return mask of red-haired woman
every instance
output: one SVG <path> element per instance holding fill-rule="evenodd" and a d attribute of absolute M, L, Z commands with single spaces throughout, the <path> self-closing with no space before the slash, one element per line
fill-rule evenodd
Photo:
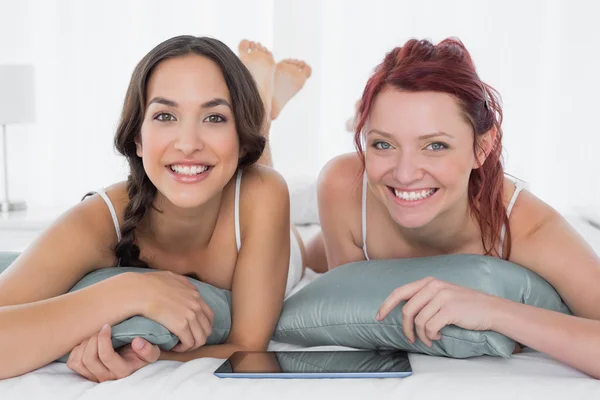
<path fill-rule="evenodd" d="M 411 40 L 390 52 L 368 81 L 358 108 L 355 131 L 356 153 L 342 155 L 329 162 L 320 175 L 318 193 L 322 234 L 308 244 L 308 264 L 322 272 L 350 262 L 372 259 L 391 259 L 465 253 L 487 255 L 505 259 L 534 271 L 553 285 L 577 318 L 527 306 L 429 278 L 396 289 L 382 305 L 376 318 L 381 320 L 402 301 L 409 301 L 403 308 L 403 328 L 409 340 L 415 340 L 415 333 L 426 345 L 439 338 L 439 330 L 450 323 L 468 329 L 498 331 L 529 347 L 547 353 L 592 375 L 600 377 L 600 270 L 599 258 L 556 211 L 515 182 L 505 177 L 501 161 L 502 143 L 502 111 L 495 91 L 479 79 L 469 53 L 459 40 L 447 39 L 436 45 L 428 41 Z"/>

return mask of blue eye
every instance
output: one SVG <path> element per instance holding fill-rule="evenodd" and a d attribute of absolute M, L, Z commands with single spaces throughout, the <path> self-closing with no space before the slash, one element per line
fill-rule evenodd
<path fill-rule="evenodd" d="M 375 141 L 372 146 L 377 149 L 382 150 L 387 150 L 391 148 L 392 147 L 389 143 L 382 141 Z"/>
<path fill-rule="evenodd" d="M 220 115 L 216 114 L 214 114 L 205 118 L 203 122 L 216 123 L 221 123 L 226 122 L 226 119 Z"/>
<path fill-rule="evenodd" d="M 433 151 L 438 151 L 446 149 L 448 149 L 448 147 L 446 144 L 439 142 L 434 142 L 427 146 L 426 148 Z"/>
<path fill-rule="evenodd" d="M 160 113 L 154 117 L 154 119 L 163 122 L 169 122 L 176 121 L 175 117 L 173 115 L 166 113 Z"/>

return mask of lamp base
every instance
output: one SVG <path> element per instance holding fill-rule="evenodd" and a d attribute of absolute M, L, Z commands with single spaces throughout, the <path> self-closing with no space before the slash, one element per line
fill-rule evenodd
<path fill-rule="evenodd" d="M 22 202 L 0 202 L 0 212 L 5 213 L 17 211 L 22 211 L 27 209 L 26 203 L 24 201 Z"/>

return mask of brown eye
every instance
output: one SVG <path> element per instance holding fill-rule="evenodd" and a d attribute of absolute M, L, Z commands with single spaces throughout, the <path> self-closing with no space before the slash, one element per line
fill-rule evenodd
<path fill-rule="evenodd" d="M 225 122 L 225 120 L 222 116 L 218 115 L 214 114 L 216 115 L 211 115 L 206 118 L 205 118 L 204 122 L 215 123 L 220 123 Z"/>
<path fill-rule="evenodd" d="M 157 120 L 164 122 L 169 122 L 174 121 L 176 120 L 174 116 L 170 114 L 166 113 L 160 113 L 154 118 Z"/>

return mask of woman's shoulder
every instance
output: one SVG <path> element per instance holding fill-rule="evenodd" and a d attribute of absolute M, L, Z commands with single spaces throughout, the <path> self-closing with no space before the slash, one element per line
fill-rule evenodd
<path fill-rule="evenodd" d="M 267 204 L 271 204 L 281 202 L 289 203 L 289 194 L 287 185 L 285 180 L 281 174 L 272 168 L 267 166 L 257 164 L 245 168 L 242 173 L 242 179 L 240 193 L 243 197 L 242 204 L 248 207 L 262 207 Z"/>
<path fill-rule="evenodd" d="M 353 203 L 362 198 L 362 183 L 364 168 L 361 158 L 357 153 L 353 152 L 337 156 L 331 160 L 324 166 L 319 175 L 318 182 L 318 186 L 319 198 L 326 201 L 330 200 L 338 200 L 342 199 L 346 204 L 348 199 Z"/>
<path fill-rule="evenodd" d="M 556 210 L 528 190 L 528 186 L 525 182 L 506 177 L 504 187 L 504 202 L 508 209 L 512 205 L 509 216 L 511 232 L 515 240 L 530 236 L 548 222 L 562 217 Z"/>
<path fill-rule="evenodd" d="M 68 252 L 68 257 L 76 257 L 75 264 L 79 262 L 88 265 L 84 268 L 99 268 L 113 266 L 115 262 L 115 256 L 112 249 L 117 242 L 117 237 L 114 224 L 109 207 L 97 192 L 77 203 L 67 210 L 49 226 L 31 248 L 31 253 L 44 255 L 48 248 L 60 255 L 62 249 L 71 246 L 78 250 Z M 106 192 L 114 206 L 118 210 L 125 207 L 121 205 L 120 199 L 124 185 L 117 184 L 110 187 Z"/>
<path fill-rule="evenodd" d="M 247 227 L 253 227 L 252 231 L 256 232 L 261 230 L 268 226 L 278 226 L 281 219 L 289 221 L 289 194 L 286 182 L 280 173 L 269 167 L 261 165 L 253 165 L 243 170 L 239 196 L 240 220 L 242 235 L 248 232 Z"/>
<path fill-rule="evenodd" d="M 287 191 L 287 185 L 285 180 L 282 175 L 273 168 L 263 165 L 255 164 L 244 169 L 242 173 L 243 178 L 242 183 L 244 191 L 257 192 L 265 195 L 274 190 L 278 192 L 283 191 Z"/>
<path fill-rule="evenodd" d="M 114 210 L 119 227 L 123 226 L 125 209 L 129 200 L 127 190 L 127 183 L 122 181 L 92 192 L 81 201 L 66 212 L 62 217 L 70 221 L 80 221 L 79 223 L 89 227 L 97 239 L 102 242 L 102 248 L 107 246 L 110 248 L 117 244 L 118 235 L 116 232 L 117 228 L 115 225 L 112 210 Z M 106 198 L 112 207 L 107 204 Z"/>
<path fill-rule="evenodd" d="M 87 200 L 81 203 L 88 203 L 88 207 L 95 209 L 101 215 L 106 215 L 106 211 L 112 214 L 108 204 L 102 197 L 100 194 L 101 190 L 105 193 L 116 214 L 120 226 L 123 224 L 125 209 L 129 201 L 129 199 L 126 181 L 121 181 L 96 191 L 96 193 L 86 199 Z M 105 212 L 100 212 L 102 208 Z"/>

